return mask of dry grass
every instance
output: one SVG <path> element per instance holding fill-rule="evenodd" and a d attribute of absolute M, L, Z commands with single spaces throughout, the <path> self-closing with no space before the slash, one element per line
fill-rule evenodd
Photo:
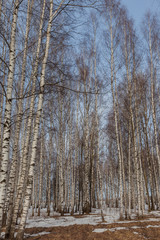
<path fill-rule="evenodd" d="M 49 232 L 51 233 L 47 235 L 45 235 L 32 237 L 28 237 L 27 240 L 142 240 L 146 239 L 155 240 L 160 240 L 160 221 L 156 221 L 156 222 L 151 221 L 143 222 L 141 219 L 141 222 L 136 222 L 130 221 L 130 223 L 119 223 L 109 224 L 107 225 L 102 223 L 98 225 L 95 226 L 91 225 L 74 225 L 66 227 L 62 227 L 42 228 L 34 228 L 26 229 L 26 233 L 31 234 L 39 233 L 44 231 Z M 97 233 L 93 232 L 93 230 L 99 228 L 105 228 L 107 231 L 101 233 Z M 111 229 L 119 227 L 124 227 L 128 229 L 117 230 L 113 231 L 114 232 L 108 230 L 110 229 Z M 146 227 L 150 225 L 153 226 L 153 227 Z M 134 227 L 139 227 L 137 228 L 132 228 Z M 158 227 L 154 227 L 155 226 L 159 226 Z"/>

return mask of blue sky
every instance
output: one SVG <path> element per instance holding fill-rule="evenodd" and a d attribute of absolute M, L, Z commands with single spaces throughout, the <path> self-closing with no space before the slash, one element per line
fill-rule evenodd
<path fill-rule="evenodd" d="M 136 27 L 140 27 L 139 26 L 141 23 L 144 15 L 146 11 L 150 10 L 155 12 L 156 10 L 160 15 L 160 0 L 121 0 L 121 3 L 126 6 L 129 12 L 129 14 L 135 21 Z"/>

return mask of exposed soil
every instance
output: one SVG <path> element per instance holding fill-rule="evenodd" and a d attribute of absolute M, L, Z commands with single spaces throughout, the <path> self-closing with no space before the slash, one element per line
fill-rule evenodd
<path fill-rule="evenodd" d="M 40 236 L 33 236 L 25 238 L 28 240 L 84 240 L 142 240 L 146 239 L 155 240 L 160 240 L 160 221 L 152 221 L 142 222 L 142 219 L 141 222 L 135 222 L 131 221 L 130 223 L 122 223 L 106 224 L 102 223 L 95 226 L 91 225 L 74 225 L 66 227 L 62 227 L 40 228 L 34 228 L 26 229 L 25 233 L 30 234 L 30 235 L 42 232 L 50 232 L 50 234 L 48 234 Z M 94 229 L 98 229 L 99 228 L 107 229 L 107 231 L 100 233 L 93 232 Z M 118 227 L 124 227 L 128 229 L 126 229 L 118 230 L 114 229 Z M 114 231 L 110 231 L 111 228 Z"/>

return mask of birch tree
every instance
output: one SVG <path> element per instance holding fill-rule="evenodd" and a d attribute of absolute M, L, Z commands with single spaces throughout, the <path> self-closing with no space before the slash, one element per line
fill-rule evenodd
<path fill-rule="evenodd" d="M 2 144 L 2 156 L 0 178 L 0 232 L 1 230 L 3 213 L 3 209 L 6 195 L 6 182 L 8 171 L 9 150 L 10 137 L 11 123 L 11 119 L 12 99 L 13 79 L 14 78 L 15 58 L 15 41 L 17 22 L 18 14 L 18 10 L 20 2 L 16 0 L 14 6 L 12 23 L 11 30 L 10 44 L 9 65 L 9 71 L 7 81 L 6 106 L 5 104 L 4 128 L 4 130 Z"/>

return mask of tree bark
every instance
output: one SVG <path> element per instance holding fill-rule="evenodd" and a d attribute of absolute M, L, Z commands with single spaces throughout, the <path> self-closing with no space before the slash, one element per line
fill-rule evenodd
<path fill-rule="evenodd" d="M 2 144 L 2 157 L 0 173 L 0 233 L 1 231 L 2 222 L 4 203 L 5 203 L 6 191 L 6 183 L 8 171 L 9 151 L 10 136 L 11 126 L 11 118 L 12 100 L 13 80 L 14 76 L 15 60 L 15 46 L 16 38 L 15 40 L 16 34 L 17 21 L 18 15 L 19 1 L 17 0 L 15 2 L 13 16 L 11 30 L 10 44 L 9 63 L 9 70 L 7 82 L 7 87 L 6 104 L 5 108 L 4 125 L 4 130 Z"/>

